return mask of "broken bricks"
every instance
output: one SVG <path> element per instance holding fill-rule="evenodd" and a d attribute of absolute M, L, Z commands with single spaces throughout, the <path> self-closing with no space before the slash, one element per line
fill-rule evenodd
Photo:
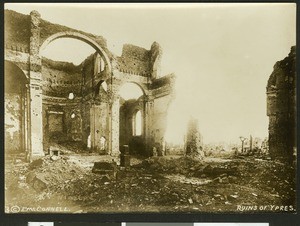
<path fill-rule="evenodd" d="M 48 186 L 47 182 L 43 179 L 43 177 L 39 175 L 34 172 L 30 172 L 30 174 L 29 172 L 26 178 L 26 182 L 29 184 L 31 184 L 34 189 L 40 191 L 45 190 Z"/>
<path fill-rule="evenodd" d="M 95 162 L 93 168 L 92 167 L 92 172 L 98 174 L 103 178 L 111 180 L 115 180 L 116 178 L 117 170 L 117 166 L 116 162 Z"/>

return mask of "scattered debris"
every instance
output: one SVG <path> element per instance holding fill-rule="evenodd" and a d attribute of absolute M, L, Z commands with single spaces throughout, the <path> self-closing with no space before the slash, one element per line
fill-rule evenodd
<path fill-rule="evenodd" d="M 96 156 L 92 154 L 61 154 L 59 156 L 53 155 L 48 155 L 43 158 L 31 163 L 23 162 L 17 165 L 11 165 L 9 171 L 5 171 L 7 175 L 5 184 L 6 200 L 10 203 L 22 206 L 29 203 L 35 203 L 41 206 L 51 203 L 62 203 L 73 208 L 74 212 L 145 211 L 153 212 L 170 210 L 175 211 L 207 212 L 214 211 L 236 211 L 237 205 L 263 205 L 270 204 L 279 206 L 284 203 L 295 204 L 295 175 L 294 166 L 284 167 L 271 160 L 257 161 L 257 157 L 239 158 L 232 158 L 228 161 L 210 159 L 198 161 L 193 158 L 176 156 L 151 157 L 142 161 L 136 161 L 131 167 L 122 169 L 115 163 L 103 156 Z"/>

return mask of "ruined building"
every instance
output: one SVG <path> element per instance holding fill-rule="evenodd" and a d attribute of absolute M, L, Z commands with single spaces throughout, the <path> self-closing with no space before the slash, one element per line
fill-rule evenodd
<path fill-rule="evenodd" d="M 268 81 L 267 88 L 267 114 L 269 117 L 269 151 L 272 158 L 277 159 L 291 159 L 296 148 L 296 58 L 296 47 L 294 46 L 287 57 L 274 65 L 274 69 Z"/>
<path fill-rule="evenodd" d="M 6 9 L 5 14 L 5 153 L 26 153 L 27 159 L 34 159 L 43 156 L 47 151 L 51 142 L 81 142 L 84 146 L 112 156 L 119 156 L 120 147 L 126 144 L 140 154 L 149 156 L 154 146 L 161 145 L 166 129 L 166 120 L 168 108 L 173 96 L 174 75 L 172 74 L 161 77 L 159 73 L 162 51 L 158 43 L 154 42 L 149 50 L 128 44 L 123 46 L 122 56 L 117 56 L 108 50 L 106 41 L 103 37 L 48 22 L 42 19 L 39 13 L 34 11 L 29 15 L 25 15 Z M 41 57 L 40 52 L 51 42 L 60 38 L 72 38 L 80 40 L 95 48 L 95 53 L 87 58 L 78 66 L 68 63 L 54 61 Z M 133 83 L 140 87 L 144 94 L 136 100 L 125 100 L 120 97 L 119 90 L 126 83 Z M 142 120 L 141 133 L 136 133 L 135 122 L 138 115 Z"/>
<path fill-rule="evenodd" d="M 198 120 L 194 118 L 190 118 L 188 124 L 187 129 L 187 133 L 185 139 L 185 152 L 186 156 L 194 157 L 200 159 L 201 159 L 204 157 L 203 146 L 203 138 L 199 131 Z"/>

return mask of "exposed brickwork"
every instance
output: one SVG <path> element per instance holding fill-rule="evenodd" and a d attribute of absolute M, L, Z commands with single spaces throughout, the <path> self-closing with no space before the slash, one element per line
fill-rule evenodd
<path fill-rule="evenodd" d="M 5 15 L 4 26 L 5 34 L 4 32 L 5 38 L 5 48 L 20 51 L 29 52 L 30 38 L 30 29 L 28 29 L 30 26 L 31 21 L 30 15 L 27 15 L 21 14 L 11 10 L 5 10 Z"/>
<path fill-rule="evenodd" d="M 295 47 L 291 47 L 291 51 L 287 57 L 281 61 L 277 62 L 274 66 L 274 70 L 270 76 L 267 86 L 267 114 L 269 117 L 269 148 L 270 154 L 273 158 L 288 159 L 292 159 L 293 151 L 296 147 L 296 69 L 296 51 Z"/>
<path fill-rule="evenodd" d="M 49 96 L 68 98 L 69 93 L 73 93 L 75 97 L 81 96 L 82 77 L 81 72 L 81 67 L 73 65 L 72 63 L 56 62 L 44 58 L 42 62 L 42 74 L 43 94 Z"/>

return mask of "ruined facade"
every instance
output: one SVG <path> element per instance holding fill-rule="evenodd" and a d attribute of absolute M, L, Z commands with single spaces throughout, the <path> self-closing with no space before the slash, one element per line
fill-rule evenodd
<path fill-rule="evenodd" d="M 203 146 L 203 138 L 199 131 L 199 129 L 198 120 L 194 118 L 190 118 L 188 123 L 186 136 L 185 139 L 185 152 L 186 156 L 188 156 L 196 158 L 201 159 L 204 157 Z"/>
<path fill-rule="evenodd" d="M 269 151 L 272 158 L 288 159 L 292 159 L 293 154 L 296 149 L 296 47 L 293 46 L 288 56 L 274 65 L 274 69 L 268 81 L 267 88 L 267 114 L 269 117 Z"/>
<path fill-rule="evenodd" d="M 53 141 L 58 142 L 80 142 L 87 148 L 98 150 L 100 153 L 115 156 L 119 156 L 121 145 L 129 145 L 133 151 L 149 156 L 154 146 L 162 146 L 166 129 L 166 120 L 168 108 L 173 96 L 173 86 L 176 77 L 172 74 L 161 77 L 159 72 L 162 50 L 158 43 L 154 42 L 149 50 L 132 45 L 124 45 L 122 55 L 117 56 L 110 52 L 103 37 L 90 34 L 43 20 L 38 12 L 34 11 L 29 15 L 25 15 L 6 9 L 5 14 L 5 145 L 6 153 L 25 152 L 28 159 L 35 159 L 44 155 Z M 80 40 L 90 45 L 95 49 L 95 53 L 85 59 L 80 65 L 76 66 L 71 63 L 53 61 L 42 57 L 40 53 L 49 43 L 60 38 L 72 38 Z M 119 90 L 127 82 L 137 84 L 143 92 L 142 96 L 136 100 L 125 101 L 120 97 Z M 143 124 L 141 134 L 135 134 L 134 121 L 139 113 Z"/>

